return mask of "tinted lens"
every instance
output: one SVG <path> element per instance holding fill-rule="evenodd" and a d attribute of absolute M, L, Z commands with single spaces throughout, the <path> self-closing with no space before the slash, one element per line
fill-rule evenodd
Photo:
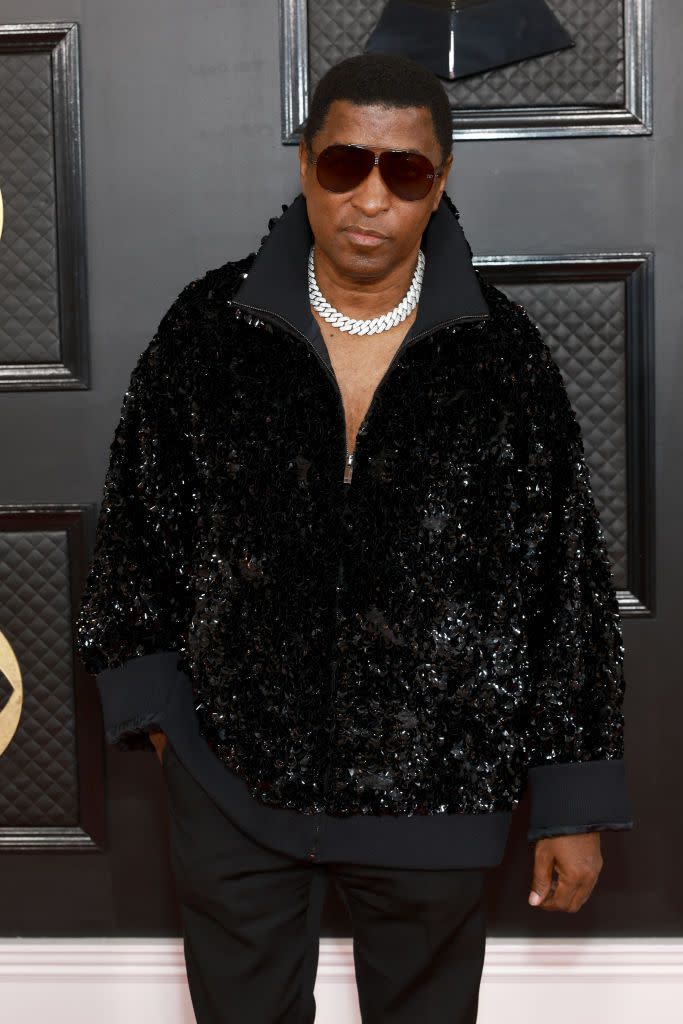
<path fill-rule="evenodd" d="M 435 178 L 435 169 L 430 160 L 426 157 L 420 154 L 395 151 L 385 151 L 380 155 L 379 168 L 383 178 L 388 188 L 401 199 L 412 201 L 425 198 L 431 189 Z"/>
<path fill-rule="evenodd" d="M 369 173 L 374 165 L 374 155 L 372 151 L 354 146 L 332 145 L 321 152 L 316 161 L 317 178 L 321 186 L 330 191 L 340 193 L 346 192 L 356 188 Z"/>

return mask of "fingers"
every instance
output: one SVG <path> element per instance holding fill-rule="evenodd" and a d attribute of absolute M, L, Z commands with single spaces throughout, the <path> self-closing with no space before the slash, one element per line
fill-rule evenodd
<path fill-rule="evenodd" d="M 566 878 L 560 872 L 555 886 L 543 902 L 539 905 L 541 909 L 551 911 L 560 911 L 573 912 L 579 908 L 585 900 L 580 898 L 583 887 L 578 883 Z"/>
<path fill-rule="evenodd" d="M 536 843 L 534 851 L 534 865 L 533 876 L 528 901 L 533 906 L 541 905 L 551 891 L 554 860 L 552 845 L 542 841 Z"/>
<path fill-rule="evenodd" d="M 534 873 L 529 903 L 544 910 L 576 913 L 590 896 L 597 882 L 603 863 L 598 832 L 539 840 L 535 847 Z M 542 898 L 536 903 L 532 898 L 534 891 Z"/>
<path fill-rule="evenodd" d="M 591 894 L 597 883 L 597 877 L 593 879 L 582 877 L 574 878 L 563 876 L 560 872 L 556 887 L 540 905 L 540 909 L 552 911 L 562 911 L 572 913 L 576 913 L 587 900 Z"/>

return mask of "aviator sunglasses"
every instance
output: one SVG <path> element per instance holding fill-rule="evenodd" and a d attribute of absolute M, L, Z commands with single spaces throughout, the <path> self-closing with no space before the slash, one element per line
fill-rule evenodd
<path fill-rule="evenodd" d="M 375 165 L 379 166 L 380 173 L 387 187 L 400 199 L 410 201 L 420 200 L 428 195 L 436 178 L 443 174 L 442 165 L 436 168 L 427 157 L 419 153 L 397 150 L 388 150 L 377 154 L 371 149 L 355 145 L 334 144 L 327 147 L 316 157 L 310 152 L 309 161 L 316 165 L 317 178 L 322 188 L 335 193 L 343 193 L 353 190 L 370 174 Z"/>

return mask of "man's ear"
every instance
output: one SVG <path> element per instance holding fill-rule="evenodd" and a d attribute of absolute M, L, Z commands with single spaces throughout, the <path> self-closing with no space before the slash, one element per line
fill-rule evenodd
<path fill-rule="evenodd" d="M 442 175 L 439 178 L 432 211 L 433 213 L 438 207 L 447 183 L 448 177 L 453 164 L 453 154 L 451 153 L 444 163 Z"/>
<path fill-rule="evenodd" d="M 305 181 L 308 168 L 308 151 L 305 141 L 302 137 L 299 142 L 298 149 L 300 172 L 301 191 L 305 191 Z"/>

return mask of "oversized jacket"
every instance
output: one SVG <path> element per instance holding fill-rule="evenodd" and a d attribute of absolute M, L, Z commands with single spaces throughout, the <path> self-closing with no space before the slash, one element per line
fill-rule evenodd
<path fill-rule="evenodd" d="M 159 651 L 178 652 L 178 666 L 189 676 L 200 732 L 219 759 L 246 782 L 261 803 L 313 815 L 485 815 L 513 809 L 530 782 L 535 823 L 582 819 L 589 828 L 632 828 L 624 768 L 624 651 L 619 612 L 603 532 L 592 494 L 580 429 L 558 366 L 528 314 L 476 270 L 453 203 L 445 196 L 433 222 L 421 302 L 430 313 L 413 325 L 374 394 L 349 460 L 340 392 L 331 366 L 308 341 L 295 311 L 264 309 L 259 283 L 250 276 L 254 255 L 216 267 L 184 288 L 136 363 L 112 443 L 92 562 L 77 622 L 77 652 L 93 674 Z M 276 238 L 286 217 L 303 217 L 300 195 L 264 239 L 258 262 L 261 281 L 277 274 L 284 296 L 301 291 L 305 246 L 285 260 Z"/>

